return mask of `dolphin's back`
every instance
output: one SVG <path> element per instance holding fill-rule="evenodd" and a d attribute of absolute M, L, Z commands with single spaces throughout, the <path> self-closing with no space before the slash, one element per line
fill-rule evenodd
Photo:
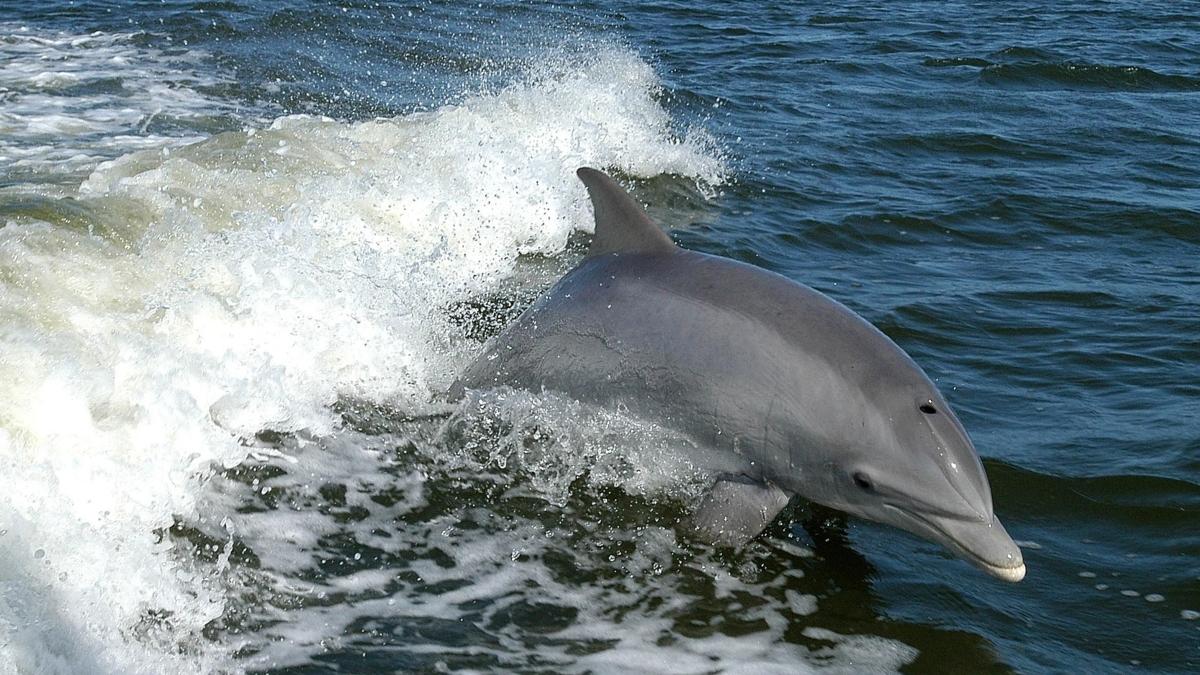
<path fill-rule="evenodd" d="M 847 362 L 840 355 L 868 344 L 871 358 L 909 360 L 871 325 L 820 293 L 775 274 L 731 260 L 678 249 L 662 252 L 605 254 L 588 257 L 501 334 L 461 376 L 462 387 L 483 388 L 504 385 L 535 391 L 550 390 L 603 406 L 622 404 L 635 414 L 679 430 L 731 461 L 753 463 L 760 468 L 737 467 L 738 472 L 754 475 L 766 464 L 792 465 L 790 454 L 819 441 L 834 409 L 855 404 L 836 400 L 848 391 L 843 382 L 856 374 L 834 364 Z"/>

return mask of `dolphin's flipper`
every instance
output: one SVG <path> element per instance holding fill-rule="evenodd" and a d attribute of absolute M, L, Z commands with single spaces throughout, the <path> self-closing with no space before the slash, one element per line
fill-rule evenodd
<path fill-rule="evenodd" d="M 787 505 L 790 499 L 789 495 L 774 485 L 766 484 L 739 477 L 725 477 L 717 480 L 701 500 L 699 508 L 691 518 L 691 525 L 700 537 L 716 545 L 735 547 L 743 546 L 760 533 Z"/>
<path fill-rule="evenodd" d="M 588 257 L 617 252 L 644 253 L 666 253 L 677 250 L 672 241 L 649 217 L 638 203 L 634 200 L 609 176 L 597 170 L 585 167 L 577 170 L 577 174 L 587 188 L 595 212 L 595 235 L 588 252 Z"/>

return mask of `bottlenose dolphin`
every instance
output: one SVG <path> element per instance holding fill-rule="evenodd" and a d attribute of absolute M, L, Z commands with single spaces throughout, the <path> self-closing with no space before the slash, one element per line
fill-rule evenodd
<path fill-rule="evenodd" d="M 861 517 L 890 524 L 940 544 L 998 578 L 1016 582 L 1026 575 L 1021 553 L 994 514 L 989 484 L 972 442 L 949 405 L 920 367 L 883 333 L 844 306 L 807 286 L 749 264 L 678 248 L 617 183 L 600 171 L 583 167 L 576 172 L 589 191 L 595 214 L 595 235 L 586 257 L 489 344 L 455 384 L 453 393 L 502 385 L 534 391 L 550 390 L 602 406 L 623 405 L 634 414 L 687 434 L 698 445 L 691 461 L 707 469 L 716 479 L 691 518 L 697 531 L 713 542 L 737 547 L 757 535 L 795 495 Z"/>

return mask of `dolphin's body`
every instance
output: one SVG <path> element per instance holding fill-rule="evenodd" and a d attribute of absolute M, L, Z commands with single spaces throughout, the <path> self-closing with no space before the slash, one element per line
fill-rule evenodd
<path fill-rule="evenodd" d="M 729 259 L 679 249 L 614 181 L 602 172 L 584 168 L 577 172 L 589 190 L 596 214 L 596 233 L 588 256 L 508 327 L 462 375 L 456 389 L 504 385 L 536 391 L 551 390 L 599 405 L 623 405 L 637 415 L 688 434 L 699 446 L 692 460 L 718 477 L 693 517 L 698 529 L 712 541 L 736 546 L 758 534 L 795 495 L 849 513 L 896 526 L 941 544 L 999 578 L 1018 582 L 1026 572 L 1021 553 L 994 515 L 989 485 L 974 447 L 954 413 L 923 371 L 885 335 L 850 310 L 818 292 L 776 274 Z"/>

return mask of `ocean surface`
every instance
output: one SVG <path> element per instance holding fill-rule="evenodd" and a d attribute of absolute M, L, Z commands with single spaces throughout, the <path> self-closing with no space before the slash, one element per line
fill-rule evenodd
<path fill-rule="evenodd" d="M 1158 1 L 802 3 L 716 2 L 414 2 L 42 0 L 0 3 L 0 673 L 329 672 L 719 673 L 1179 673 L 1200 671 L 1200 4 Z M 703 482 L 687 464 L 687 441 L 630 414 L 517 391 L 450 402 L 442 395 L 483 343 L 583 255 L 591 211 L 574 169 L 585 164 L 613 171 L 685 247 L 748 261 L 818 288 L 876 323 L 933 376 L 973 436 L 991 479 L 997 512 L 1024 550 L 1029 576 L 1016 586 L 994 580 L 935 546 L 890 528 L 839 517 L 802 503 L 742 552 L 694 542 L 678 524 Z"/>

